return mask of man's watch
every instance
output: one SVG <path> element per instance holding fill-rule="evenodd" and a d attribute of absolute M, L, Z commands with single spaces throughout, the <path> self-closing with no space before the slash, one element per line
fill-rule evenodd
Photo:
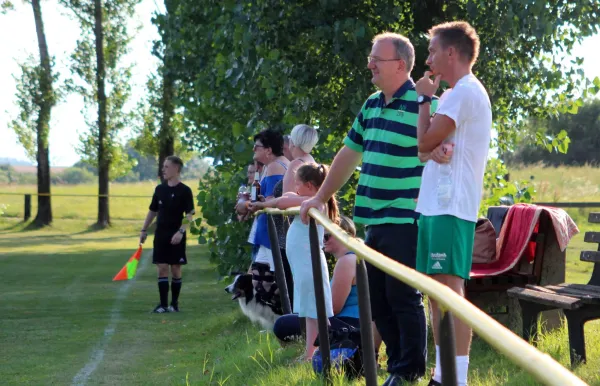
<path fill-rule="evenodd" d="M 185 234 L 185 229 L 181 228 L 177 231 L 180 232 L 178 233 Z"/>
<path fill-rule="evenodd" d="M 432 98 L 428 96 L 424 95 L 419 95 L 417 99 L 418 104 L 421 105 L 425 103 L 430 103 L 432 100 Z"/>

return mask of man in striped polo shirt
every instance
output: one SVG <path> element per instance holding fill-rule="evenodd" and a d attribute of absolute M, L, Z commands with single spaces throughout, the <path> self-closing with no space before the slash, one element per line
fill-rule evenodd
<path fill-rule="evenodd" d="M 414 48 L 408 39 L 401 35 L 392 33 L 383 33 L 374 38 L 368 66 L 372 73 L 372 82 L 381 90 L 370 96 L 364 104 L 334 161 L 326 179 L 315 197 L 303 203 L 301 209 L 301 216 L 304 222 L 308 222 L 307 212 L 311 208 L 324 209 L 324 204 L 349 178 L 357 166 L 362 162 L 354 212 L 354 221 L 367 226 L 366 244 L 392 259 L 415 269 L 418 214 L 415 210 L 423 168 L 417 149 L 417 125 L 419 108 L 414 83 L 410 77 L 414 62 Z M 421 293 L 367 263 L 373 319 L 386 346 L 389 376 L 384 385 L 399 385 L 404 381 L 416 380 L 424 375 L 426 367 L 426 321 Z M 441 155 L 441 149 L 435 149 L 430 155 L 433 159 Z M 435 98 L 430 111 L 434 113 L 437 103 Z"/>

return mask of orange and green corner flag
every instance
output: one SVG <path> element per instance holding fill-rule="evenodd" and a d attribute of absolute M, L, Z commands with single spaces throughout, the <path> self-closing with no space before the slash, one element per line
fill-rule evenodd
<path fill-rule="evenodd" d="M 133 278 L 135 275 L 141 254 L 142 250 L 142 245 L 140 244 L 137 250 L 130 258 L 123 268 L 117 273 L 113 279 L 113 281 L 126 280 Z"/>

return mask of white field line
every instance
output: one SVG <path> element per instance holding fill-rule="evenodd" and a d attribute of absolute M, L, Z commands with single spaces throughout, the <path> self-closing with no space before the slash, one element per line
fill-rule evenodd
<path fill-rule="evenodd" d="M 134 278 L 122 284 L 118 291 L 112 308 L 110 312 L 111 317 L 109 323 L 105 328 L 103 336 L 97 343 L 91 354 L 89 359 L 85 366 L 75 375 L 72 382 L 72 386 L 82 386 L 86 384 L 92 374 L 97 368 L 99 364 L 103 361 L 104 353 L 115 331 L 116 326 L 120 318 L 121 303 L 126 297 L 131 286 L 139 275 L 147 267 L 150 256 L 146 256 L 152 252 L 150 251 L 143 254 L 135 276 Z"/>

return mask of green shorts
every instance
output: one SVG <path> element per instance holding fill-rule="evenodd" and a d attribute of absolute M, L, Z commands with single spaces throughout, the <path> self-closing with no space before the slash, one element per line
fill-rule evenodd
<path fill-rule="evenodd" d="M 444 274 L 458 276 L 468 280 L 470 278 L 475 230 L 476 223 L 464 220 L 451 215 L 429 216 L 421 215 L 419 221 L 419 231 L 418 236 L 416 270 L 427 275 Z"/>

